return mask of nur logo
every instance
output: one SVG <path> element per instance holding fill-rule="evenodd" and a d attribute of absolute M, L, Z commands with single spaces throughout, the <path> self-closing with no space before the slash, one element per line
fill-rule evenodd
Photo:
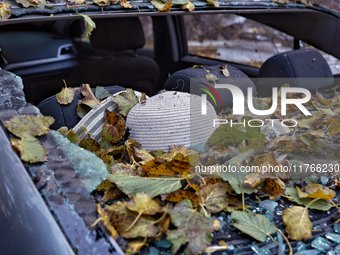
<path fill-rule="evenodd" d="M 286 109 L 288 104 L 292 104 L 296 106 L 304 115 L 313 115 L 301 104 L 308 102 L 311 98 L 311 93 L 307 89 L 298 87 L 281 87 L 281 115 L 286 115 Z M 232 107 L 233 105 L 233 115 L 244 115 L 245 96 L 240 88 L 234 85 L 228 84 L 215 84 L 215 88 L 212 87 L 204 83 L 200 83 L 210 89 L 216 96 L 222 107 L 222 101 L 219 95 L 215 89 L 227 89 L 231 92 L 233 100 Z M 270 109 L 264 110 L 258 110 L 254 108 L 252 96 L 247 96 L 247 105 L 250 112 L 256 115 L 269 115 L 275 112 L 278 102 L 278 88 L 274 87 L 272 89 L 272 105 Z M 207 94 L 201 94 L 201 114 L 206 116 L 207 112 L 207 95 L 208 94 L 212 99 L 217 107 L 217 104 L 215 99 L 211 92 L 203 88 L 199 88 L 207 93 Z M 303 98 L 287 98 L 288 93 L 301 93 L 306 96 Z M 253 94 L 252 87 L 248 87 L 247 90 L 248 95 L 254 95 Z"/>

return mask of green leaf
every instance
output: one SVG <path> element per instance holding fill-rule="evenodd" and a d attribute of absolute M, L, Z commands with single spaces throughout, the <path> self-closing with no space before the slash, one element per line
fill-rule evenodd
<path fill-rule="evenodd" d="M 48 157 L 48 150 L 41 145 L 39 141 L 39 140 L 32 136 L 28 135 L 27 135 L 21 139 L 22 140 L 13 138 L 11 139 L 11 143 L 14 149 L 20 152 L 20 156 L 22 160 L 31 163 L 43 162 L 47 161 Z"/>
<path fill-rule="evenodd" d="M 254 155 L 254 150 L 252 149 L 250 149 L 246 151 L 242 153 L 241 153 L 236 156 L 232 158 L 227 162 L 230 164 L 235 164 L 240 163 L 244 160 L 246 160 L 248 163 L 249 161 Z"/>
<path fill-rule="evenodd" d="M 263 242 L 267 239 L 265 238 L 270 235 L 277 232 L 277 229 L 275 225 L 266 217 L 262 215 L 257 215 L 257 214 L 240 211 L 234 211 L 231 213 L 232 219 L 233 219 L 235 223 L 233 225 L 240 230 L 245 233 L 249 235 L 259 241 Z"/>
<path fill-rule="evenodd" d="M 78 136 L 75 132 L 75 131 L 71 129 L 68 133 L 66 137 L 67 137 L 70 142 L 75 143 L 79 141 L 79 137 Z"/>
<path fill-rule="evenodd" d="M 126 176 L 110 174 L 107 179 L 107 180 L 116 184 L 122 191 L 130 196 L 130 197 L 137 193 L 141 193 L 143 192 L 147 194 L 152 198 L 158 195 L 163 194 L 169 193 L 177 190 L 182 187 L 181 182 L 182 179 L 178 178 L 152 178 L 132 176 Z"/>
<path fill-rule="evenodd" d="M 118 104 L 118 108 L 119 112 L 120 113 L 125 116 L 127 116 L 127 115 L 134 105 L 135 105 L 139 103 L 139 101 L 133 90 L 128 88 L 126 91 L 127 92 L 123 92 L 113 97 L 112 100 Z"/>
<path fill-rule="evenodd" d="M 250 141 L 253 139 L 258 139 L 265 140 L 265 136 L 254 128 L 247 126 L 247 130 L 248 131 L 244 132 L 238 129 L 234 126 L 231 126 L 227 124 L 223 125 L 220 125 L 214 132 L 211 136 L 206 143 L 208 147 L 219 146 L 233 146 L 239 143 L 244 140 L 246 140 Z"/>
<path fill-rule="evenodd" d="M 77 108 L 76 113 L 79 118 L 83 118 L 87 113 L 91 111 L 91 107 L 87 106 L 88 105 L 84 105 L 80 103 L 81 104 L 78 104 Z"/>
<path fill-rule="evenodd" d="M 182 5 L 190 3 L 189 2 L 189 0 L 172 0 L 172 4 L 177 4 Z"/>
<path fill-rule="evenodd" d="M 186 254 L 196 254 L 204 252 L 206 248 L 211 242 L 211 234 L 213 231 L 213 221 L 206 218 L 195 210 L 192 207 L 191 201 L 185 199 L 176 205 L 173 210 L 165 209 L 169 213 L 171 217 L 171 222 L 178 228 L 174 230 L 167 230 L 167 239 L 173 243 L 172 252 L 175 254 L 181 246 L 187 243 L 186 251 L 183 252 Z"/>
<path fill-rule="evenodd" d="M 320 116 L 315 116 L 317 117 L 313 117 L 308 119 L 304 119 L 302 120 L 298 123 L 299 127 L 304 128 L 312 129 L 310 128 L 315 127 L 314 124 L 320 122 L 321 119 L 322 121 L 322 117 Z"/>
<path fill-rule="evenodd" d="M 95 92 L 95 97 L 101 100 L 106 98 L 112 95 L 105 89 L 105 88 L 101 86 L 97 86 Z"/>
<path fill-rule="evenodd" d="M 77 14 L 83 17 L 86 22 L 86 27 L 85 36 L 88 37 L 89 37 L 94 29 L 95 27 L 96 29 L 96 25 L 93 21 L 88 15 L 82 14 Z"/>
<path fill-rule="evenodd" d="M 297 189 L 292 187 L 285 189 L 285 195 L 286 195 L 292 198 L 295 203 L 306 206 L 314 199 L 310 198 L 299 198 Z M 318 210 L 327 211 L 331 209 L 332 205 L 328 200 L 317 200 L 309 205 L 309 208 Z"/>
<path fill-rule="evenodd" d="M 45 134 L 50 130 L 49 126 L 53 124 L 55 120 L 52 117 L 39 115 L 40 116 L 26 115 L 17 115 L 15 116 L 9 120 L 4 122 L 5 127 L 9 129 L 12 133 L 19 137 L 22 137 L 26 135 L 36 136 L 40 136 Z"/>
<path fill-rule="evenodd" d="M 245 183 L 244 182 L 246 178 L 244 174 L 238 173 L 229 173 L 225 172 L 227 173 L 221 173 L 221 177 L 222 177 L 224 181 L 228 181 L 229 183 L 237 194 L 241 194 L 243 193 L 250 194 L 254 193 L 254 190 L 249 184 Z"/>
<path fill-rule="evenodd" d="M 166 5 L 167 4 L 160 0 L 152 0 L 151 3 L 152 4 L 159 10 L 162 10 Z"/>

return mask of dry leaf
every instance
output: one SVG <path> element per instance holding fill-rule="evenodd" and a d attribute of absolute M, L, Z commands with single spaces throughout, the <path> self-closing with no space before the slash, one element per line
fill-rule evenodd
<path fill-rule="evenodd" d="M 197 254 L 205 251 L 206 247 L 211 243 L 211 234 L 213 231 L 213 221 L 206 218 L 202 215 L 192 208 L 191 202 L 188 200 L 184 200 L 177 204 L 173 210 L 167 210 L 171 217 L 171 222 L 178 228 L 176 229 L 167 231 L 167 239 L 173 243 L 172 251 L 174 255 L 183 244 L 188 244 L 184 252 L 184 253 Z"/>
<path fill-rule="evenodd" d="M 98 202 L 97 206 L 97 210 L 98 212 L 101 216 L 101 218 L 103 225 L 111 235 L 115 240 L 119 235 L 117 231 L 112 225 L 110 222 L 110 218 L 109 217 L 102 208 L 100 204 Z"/>
<path fill-rule="evenodd" d="M 19 137 L 23 137 L 26 135 L 36 136 L 40 136 L 45 134 L 50 130 L 49 126 L 53 124 L 55 120 L 51 117 L 39 115 L 40 116 L 26 115 L 17 115 L 15 116 L 9 120 L 4 122 L 5 127 L 15 135 Z"/>
<path fill-rule="evenodd" d="M 148 237 L 154 237 L 158 231 L 154 224 L 155 219 L 150 216 L 141 217 L 135 222 L 137 215 L 136 213 L 132 212 L 127 209 L 127 203 L 119 201 L 110 206 L 106 206 L 104 210 L 105 213 L 110 220 L 110 224 L 117 230 L 119 234 L 123 235 L 125 238 Z M 126 229 L 131 228 L 128 230 Z"/>
<path fill-rule="evenodd" d="M 91 138 L 86 138 L 88 139 L 84 139 L 80 141 L 79 145 L 80 147 L 85 149 L 91 152 L 97 152 L 101 149 L 101 145 L 95 140 Z"/>
<path fill-rule="evenodd" d="M 94 0 L 94 3 L 98 5 L 99 6 L 106 6 L 110 5 L 110 0 Z"/>
<path fill-rule="evenodd" d="M 79 5 L 86 4 L 86 0 L 68 0 L 69 3 L 74 3 L 75 5 Z"/>
<path fill-rule="evenodd" d="M 157 213 L 163 212 L 163 208 L 157 203 L 153 201 L 149 195 L 142 193 L 137 193 L 133 198 L 133 200 L 129 201 L 127 204 L 127 208 L 132 211 L 138 212 L 140 214 L 144 214 L 153 215 Z"/>
<path fill-rule="evenodd" d="M 115 143 L 119 141 L 120 141 L 124 134 L 125 130 L 125 120 L 121 115 L 111 112 L 107 109 L 106 108 L 104 115 L 105 124 L 103 125 L 102 134 L 102 141 L 104 142 L 111 143 Z"/>
<path fill-rule="evenodd" d="M 86 105 L 94 109 L 96 109 L 100 102 L 94 95 L 91 89 L 89 84 L 83 84 L 82 87 L 83 85 L 81 92 L 85 98 L 83 99 L 82 99 L 81 103 Z"/>
<path fill-rule="evenodd" d="M 121 3 L 119 4 L 125 8 L 132 8 L 132 5 L 130 4 L 125 0 L 121 0 L 120 2 Z"/>
<path fill-rule="evenodd" d="M 189 174 L 190 172 L 190 165 L 191 164 L 186 161 L 180 160 L 173 160 L 169 162 L 168 161 L 161 158 L 157 158 L 159 159 L 154 159 L 145 163 L 142 169 L 146 176 L 151 177 L 159 177 L 172 176 L 183 175 L 184 173 Z"/>
<path fill-rule="evenodd" d="M 214 231 L 218 231 L 219 230 L 221 225 L 219 220 L 214 220 L 213 225 Z"/>
<path fill-rule="evenodd" d="M 213 185 L 208 186 L 196 193 L 199 196 L 200 200 L 200 205 L 204 207 L 209 214 L 211 213 L 215 213 L 219 212 L 225 208 L 228 204 L 228 197 L 226 193 L 226 192 L 230 190 L 229 185 L 224 182 L 220 182 Z"/>
<path fill-rule="evenodd" d="M 134 254 L 138 252 L 143 246 L 148 246 L 148 244 L 143 241 L 144 242 L 138 241 L 130 241 L 129 244 L 129 246 L 127 250 L 126 249 L 126 254 Z"/>
<path fill-rule="evenodd" d="M 180 202 L 185 199 L 190 200 L 194 206 L 199 204 L 199 198 L 194 192 L 190 191 L 183 190 L 179 190 L 177 191 L 171 192 L 170 194 L 166 195 L 167 196 L 163 199 L 172 202 L 176 202 L 176 203 Z"/>
<path fill-rule="evenodd" d="M 181 9 L 185 10 L 186 9 L 190 12 L 191 12 L 195 9 L 195 5 L 190 1 L 186 4 L 181 5 Z"/>
<path fill-rule="evenodd" d="M 313 225 L 309 218 L 309 216 L 308 209 L 304 207 L 298 206 L 293 206 L 293 207 L 285 209 L 282 216 L 283 222 L 285 224 L 286 228 L 286 232 L 287 232 L 290 239 L 298 241 L 303 240 L 305 241 L 313 237 L 311 232 Z"/>
<path fill-rule="evenodd" d="M 331 135 L 337 134 L 340 133 L 340 118 L 335 118 L 328 120 L 331 121 L 331 124 L 329 128 L 328 129 Z"/>
<path fill-rule="evenodd" d="M 48 160 L 48 150 L 44 147 L 41 144 L 39 140 L 34 137 L 29 135 L 25 135 L 21 140 L 13 138 L 11 138 L 11 143 L 13 147 L 16 151 L 20 152 L 20 156 L 22 160 L 31 163 L 44 162 Z"/>
<path fill-rule="evenodd" d="M 133 90 L 128 88 L 125 92 L 120 93 L 112 98 L 112 101 L 116 102 L 118 105 L 118 112 L 124 116 L 128 116 L 127 115 L 134 105 L 138 104 L 139 102 L 139 101 Z"/>
<path fill-rule="evenodd" d="M 283 185 L 285 184 L 281 181 L 277 179 L 273 180 L 275 179 L 268 178 L 267 180 L 266 178 L 262 185 L 262 189 L 268 194 L 269 194 L 270 199 L 274 199 L 281 195 L 282 191 L 282 183 Z"/>
<path fill-rule="evenodd" d="M 229 77 L 230 73 L 227 68 L 227 65 L 223 66 L 221 66 L 221 71 L 222 73 L 225 77 Z"/>
<path fill-rule="evenodd" d="M 335 191 L 334 191 L 327 187 L 320 184 L 310 184 L 310 185 L 303 187 L 300 189 L 299 187 L 295 187 L 297 188 L 299 198 L 318 198 L 325 199 L 327 200 L 332 198 L 336 195 Z"/>
<path fill-rule="evenodd" d="M 10 9 L 11 5 L 9 3 L 5 2 L 0 2 L 0 20 L 4 20 L 8 19 L 11 15 L 11 13 Z"/>
<path fill-rule="evenodd" d="M 215 82 L 219 80 L 220 79 L 216 77 L 216 75 L 210 73 L 206 75 L 207 82 L 208 81 Z"/>

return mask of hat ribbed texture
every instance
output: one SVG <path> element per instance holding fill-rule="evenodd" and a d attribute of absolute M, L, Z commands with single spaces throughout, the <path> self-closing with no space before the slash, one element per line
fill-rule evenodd
<path fill-rule="evenodd" d="M 159 150 L 168 151 L 171 145 L 180 146 L 187 146 L 194 145 L 206 142 L 215 129 L 213 126 L 213 120 L 218 118 L 211 104 L 207 102 L 207 115 L 201 115 L 201 97 L 187 93 L 168 91 L 154 96 L 148 99 L 144 102 L 138 104 L 133 107 L 127 116 L 126 125 L 130 130 L 130 139 L 135 140 L 141 144 L 141 148 L 149 151 L 154 150 Z"/>

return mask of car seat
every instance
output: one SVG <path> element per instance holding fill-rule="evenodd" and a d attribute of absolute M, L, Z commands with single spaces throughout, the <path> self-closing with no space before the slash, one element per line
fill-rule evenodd
<path fill-rule="evenodd" d="M 305 88 L 311 91 L 315 91 L 315 90 L 329 87 L 335 82 L 330 68 L 326 61 L 323 57 L 320 52 L 314 49 L 301 49 L 288 52 L 280 53 L 266 60 L 261 67 L 259 73 L 259 79 L 257 85 L 257 97 L 272 97 L 272 87 L 280 87 L 284 84 L 289 84 L 290 87 L 300 87 Z"/>
<path fill-rule="evenodd" d="M 81 119 L 77 116 L 76 111 L 77 111 L 78 101 L 83 98 L 79 90 L 76 90 L 75 96 L 73 100 L 70 104 L 66 105 L 62 105 L 58 103 L 55 95 L 48 98 L 39 103 L 37 106 L 42 114 L 46 116 L 50 116 L 54 118 L 55 122 L 49 128 L 56 130 L 63 126 L 67 126 L 70 129 L 76 126 L 76 125 Z M 120 91 L 126 90 L 124 87 L 118 86 L 110 86 L 105 88 L 110 94 L 114 94 Z M 93 88 L 92 90 L 94 93 L 95 91 Z"/>
<path fill-rule="evenodd" d="M 256 96 L 256 88 L 253 82 L 249 78 L 248 76 L 238 69 L 230 65 L 226 67 L 229 73 L 228 77 L 222 74 L 221 70 L 221 65 L 217 65 L 215 66 L 206 66 L 199 68 L 190 68 L 178 71 L 171 75 L 165 83 L 163 88 L 166 90 L 173 90 L 178 91 L 189 92 L 195 94 L 202 94 L 202 88 L 210 92 L 213 96 L 222 99 L 220 100 L 216 100 L 216 105 L 211 97 L 206 98 L 211 103 L 216 106 L 215 109 L 219 111 L 233 104 L 233 98 L 232 94 L 228 89 L 220 88 L 216 88 L 216 84 L 228 84 L 237 86 L 243 93 L 245 97 L 248 92 L 247 88 L 251 86 L 253 94 L 252 96 Z M 205 78 L 209 74 L 213 74 L 219 79 L 215 82 L 209 81 Z"/>
<path fill-rule="evenodd" d="M 145 46 L 145 38 L 141 23 L 138 17 L 129 17 L 127 18 L 113 18 L 93 19 L 97 26 L 92 32 L 90 38 L 90 43 L 85 43 L 82 41 L 75 42 L 80 60 L 80 65 L 74 72 L 72 76 L 67 80 L 68 84 L 77 85 L 83 83 L 89 83 L 92 87 L 117 85 L 143 92 L 150 96 L 155 95 L 158 91 L 159 69 L 157 64 L 152 58 L 139 55 L 135 52 Z M 76 23 L 72 28 L 73 34 L 74 33 Z"/>

